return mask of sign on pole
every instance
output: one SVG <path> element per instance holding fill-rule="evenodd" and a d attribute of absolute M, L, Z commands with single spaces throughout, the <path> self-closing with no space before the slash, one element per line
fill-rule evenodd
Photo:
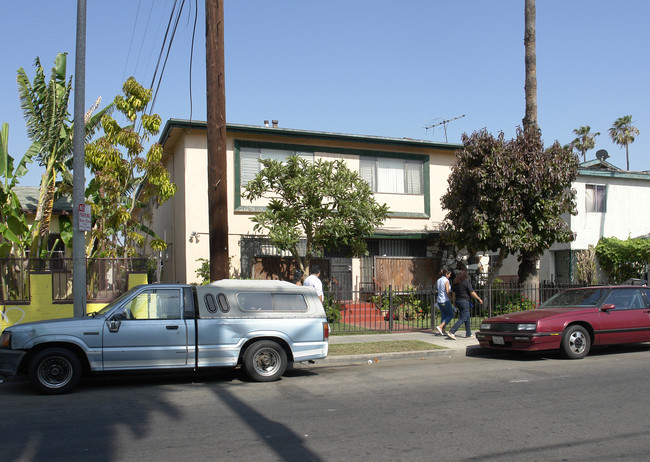
<path fill-rule="evenodd" d="M 90 232 L 92 228 L 91 211 L 91 204 L 79 204 L 79 231 L 86 232 Z"/>

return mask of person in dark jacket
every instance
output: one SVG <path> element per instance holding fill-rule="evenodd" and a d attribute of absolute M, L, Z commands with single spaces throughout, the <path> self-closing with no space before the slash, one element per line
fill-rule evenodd
<path fill-rule="evenodd" d="M 465 323 L 466 334 L 466 338 L 473 338 L 474 336 L 471 331 L 470 322 L 470 302 L 472 298 L 476 299 L 480 305 L 483 303 L 482 299 L 477 295 L 472 286 L 468 274 L 466 270 L 462 270 L 454 278 L 452 289 L 452 300 L 459 310 L 459 319 L 452 327 L 447 334 L 449 338 L 456 340 L 455 332 Z"/>

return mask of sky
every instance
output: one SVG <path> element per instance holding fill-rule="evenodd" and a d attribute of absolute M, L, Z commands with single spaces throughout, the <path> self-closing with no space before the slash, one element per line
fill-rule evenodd
<path fill-rule="evenodd" d="M 224 0 L 226 122 L 261 126 L 265 120 L 277 119 L 283 128 L 461 143 L 461 135 L 485 128 L 495 134 L 501 131 L 512 139 L 524 115 L 524 0 L 330 0 L 326 2 L 303 0 Z M 650 171 L 650 33 L 650 3 L 646 0 L 541 0 L 537 2 L 536 36 L 537 42 L 538 120 L 546 146 L 557 140 L 564 145 L 576 138 L 572 131 L 586 124 L 601 135 L 596 138 L 596 148 L 587 153 L 587 160 L 593 159 L 597 150 L 606 149 L 613 164 L 625 169 L 625 150 L 611 142 L 608 131 L 615 119 L 630 114 L 640 134 L 630 146 L 630 170 Z M 86 78 L 85 105 L 88 109 L 100 95 L 104 106 L 120 93 L 122 84 L 131 74 L 146 87 L 152 86 L 169 18 L 183 0 L 88 0 L 87 7 Z M 58 52 L 68 52 L 67 75 L 75 74 L 76 0 L 14 2 L 4 1 L 0 43 L 4 43 L 0 77 L 0 123 L 9 122 L 9 153 L 18 160 L 29 146 L 16 83 L 16 72 L 21 66 L 33 80 L 35 57 L 39 57 L 48 77 Z M 153 108 L 164 119 L 206 120 L 205 75 L 205 0 L 185 0 Z M 42 171 L 34 163 L 20 185 L 37 187 Z M 155 75 L 161 76 L 162 60 Z"/>

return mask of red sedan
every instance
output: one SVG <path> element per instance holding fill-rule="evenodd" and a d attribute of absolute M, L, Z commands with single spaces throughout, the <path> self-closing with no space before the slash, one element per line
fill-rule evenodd
<path fill-rule="evenodd" d="M 602 286 L 566 290 L 557 294 L 541 305 L 538 309 L 501 315 L 487 319 L 481 325 L 480 331 L 476 335 L 481 347 L 506 350 L 527 351 L 552 350 L 560 349 L 564 356 L 573 359 L 580 359 L 588 354 L 592 345 L 609 345 L 650 341 L 650 288 L 643 286 Z"/>

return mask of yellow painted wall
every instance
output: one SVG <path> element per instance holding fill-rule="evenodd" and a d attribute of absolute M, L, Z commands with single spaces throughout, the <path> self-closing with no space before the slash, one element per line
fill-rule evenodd
<path fill-rule="evenodd" d="M 64 318 L 73 316 L 73 302 L 59 302 L 55 303 L 52 298 L 52 278 L 51 274 L 30 274 L 30 281 L 31 299 L 29 304 L 24 304 L 8 303 L 0 306 L 0 331 L 12 325 L 22 323 L 52 319 Z M 128 287 L 129 289 L 137 285 L 147 283 L 147 275 L 138 273 L 129 274 L 128 281 Z M 98 311 L 108 303 L 88 303 L 86 307 L 86 313 Z"/>

